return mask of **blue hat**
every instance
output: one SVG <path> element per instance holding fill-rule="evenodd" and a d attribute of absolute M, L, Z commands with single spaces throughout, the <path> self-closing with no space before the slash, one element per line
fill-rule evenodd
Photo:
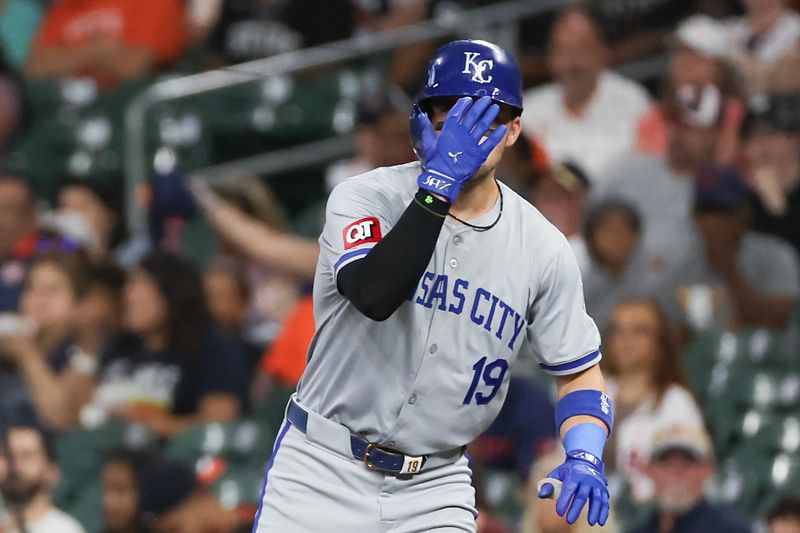
<path fill-rule="evenodd" d="M 511 54 L 502 48 L 490 42 L 478 40 L 457 40 L 440 47 L 428 66 L 427 81 L 417 98 L 418 102 L 437 97 L 451 97 L 470 96 L 475 97 L 490 96 L 494 100 L 522 111 L 522 85 L 519 67 Z"/>
<path fill-rule="evenodd" d="M 748 201 L 748 187 L 736 169 L 728 166 L 714 165 L 705 168 L 698 173 L 695 182 L 695 210 L 704 211 L 734 211 L 746 206 Z"/>

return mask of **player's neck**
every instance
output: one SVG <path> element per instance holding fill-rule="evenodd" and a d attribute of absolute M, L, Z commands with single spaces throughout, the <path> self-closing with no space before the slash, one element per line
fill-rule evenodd
<path fill-rule="evenodd" d="M 458 197 L 456 201 L 450 208 L 450 213 L 464 220 L 468 220 L 477 218 L 490 211 L 495 205 L 499 195 L 498 188 L 495 182 L 494 172 L 491 172 L 472 187 L 466 187 Z"/>

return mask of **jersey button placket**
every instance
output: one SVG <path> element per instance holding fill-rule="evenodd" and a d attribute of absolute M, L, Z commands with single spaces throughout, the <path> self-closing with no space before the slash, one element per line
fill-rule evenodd
<path fill-rule="evenodd" d="M 431 345 L 429 349 L 429 353 L 432 355 L 436 354 L 437 350 L 438 352 L 438 347 L 435 343 Z"/>
<path fill-rule="evenodd" d="M 454 257 L 449 260 L 449 266 L 454 269 L 458 267 L 459 263 L 458 259 Z"/>
<path fill-rule="evenodd" d="M 417 400 L 417 395 L 415 394 L 413 394 L 409 397 L 408 402 L 410 405 L 414 405 L 415 404 Z"/>

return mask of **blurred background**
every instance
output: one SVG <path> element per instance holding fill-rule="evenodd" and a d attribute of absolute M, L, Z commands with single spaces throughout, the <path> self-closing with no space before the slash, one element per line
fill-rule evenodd
<path fill-rule="evenodd" d="M 525 83 L 522 139 L 503 162 L 498 176 L 533 204 L 570 239 L 583 275 L 587 309 L 603 333 L 603 366 L 616 407 L 615 430 L 605 452 L 614 513 L 604 530 L 622 532 L 800 532 L 800 85 L 800 2 L 785 0 L 51 0 L 0 0 L 0 533 L 250 532 L 263 475 L 288 397 L 298 382 L 314 327 L 310 293 L 327 195 L 339 181 L 373 168 L 412 161 L 407 116 L 435 48 L 454 38 L 486 38 L 515 52 Z M 498 421 L 470 447 L 482 533 L 584 532 L 585 525 L 566 526 L 531 487 L 560 460 L 553 418 L 554 388 L 524 349 Z"/>

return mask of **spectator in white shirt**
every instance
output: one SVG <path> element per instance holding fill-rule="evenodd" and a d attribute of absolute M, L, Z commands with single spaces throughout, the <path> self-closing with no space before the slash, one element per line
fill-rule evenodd
<path fill-rule="evenodd" d="M 702 425 L 702 417 L 696 401 L 688 389 L 686 378 L 671 325 L 658 305 L 650 299 L 629 299 L 618 304 L 612 315 L 605 339 L 604 373 L 608 374 L 607 389 L 615 405 L 615 428 L 606 447 L 606 467 L 618 481 L 621 477 L 630 484 L 632 495 L 636 501 L 647 501 L 653 494 L 653 486 L 645 471 L 647 461 L 650 456 L 653 436 L 662 428 L 675 424 Z"/>
<path fill-rule="evenodd" d="M 731 57 L 745 79 L 752 99 L 751 103 L 757 106 L 762 95 L 767 90 L 774 70 L 781 59 L 797 47 L 800 36 L 800 15 L 788 7 L 786 0 L 741 0 L 746 12 L 744 17 L 733 19 L 729 23 Z"/>
<path fill-rule="evenodd" d="M 7 509 L 11 511 L 11 516 L 7 517 L 0 516 L 0 530 L 15 533 L 21 530 L 30 533 L 84 533 L 84 529 L 73 518 L 54 506 L 51 497 L 51 493 L 58 481 L 59 472 L 54 460 L 54 452 L 50 440 L 41 428 L 30 425 L 9 424 L 0 441 L 0 493 Z M 24 528 L 20 526 L 19 521 L 24 522 Z"/>
<path fill-rule="evenodd" d="M 556 82 L 525 92 L 523 103 L 525 108 L 522 126 L 542 143 L 553 161 L 573 160 L 584 168 L 593 181 L 604 174 L 605 168 L 612 162 L 632 152 L 635 147 L 637 123 L 650 106 L 649 97 L 643 87 L 608 70 L 609 52 L 600 29 L 587 11 L 580 7 L 569 7 L 560 14 L 553 25 L 549 43 L 548 63 Z"/>

